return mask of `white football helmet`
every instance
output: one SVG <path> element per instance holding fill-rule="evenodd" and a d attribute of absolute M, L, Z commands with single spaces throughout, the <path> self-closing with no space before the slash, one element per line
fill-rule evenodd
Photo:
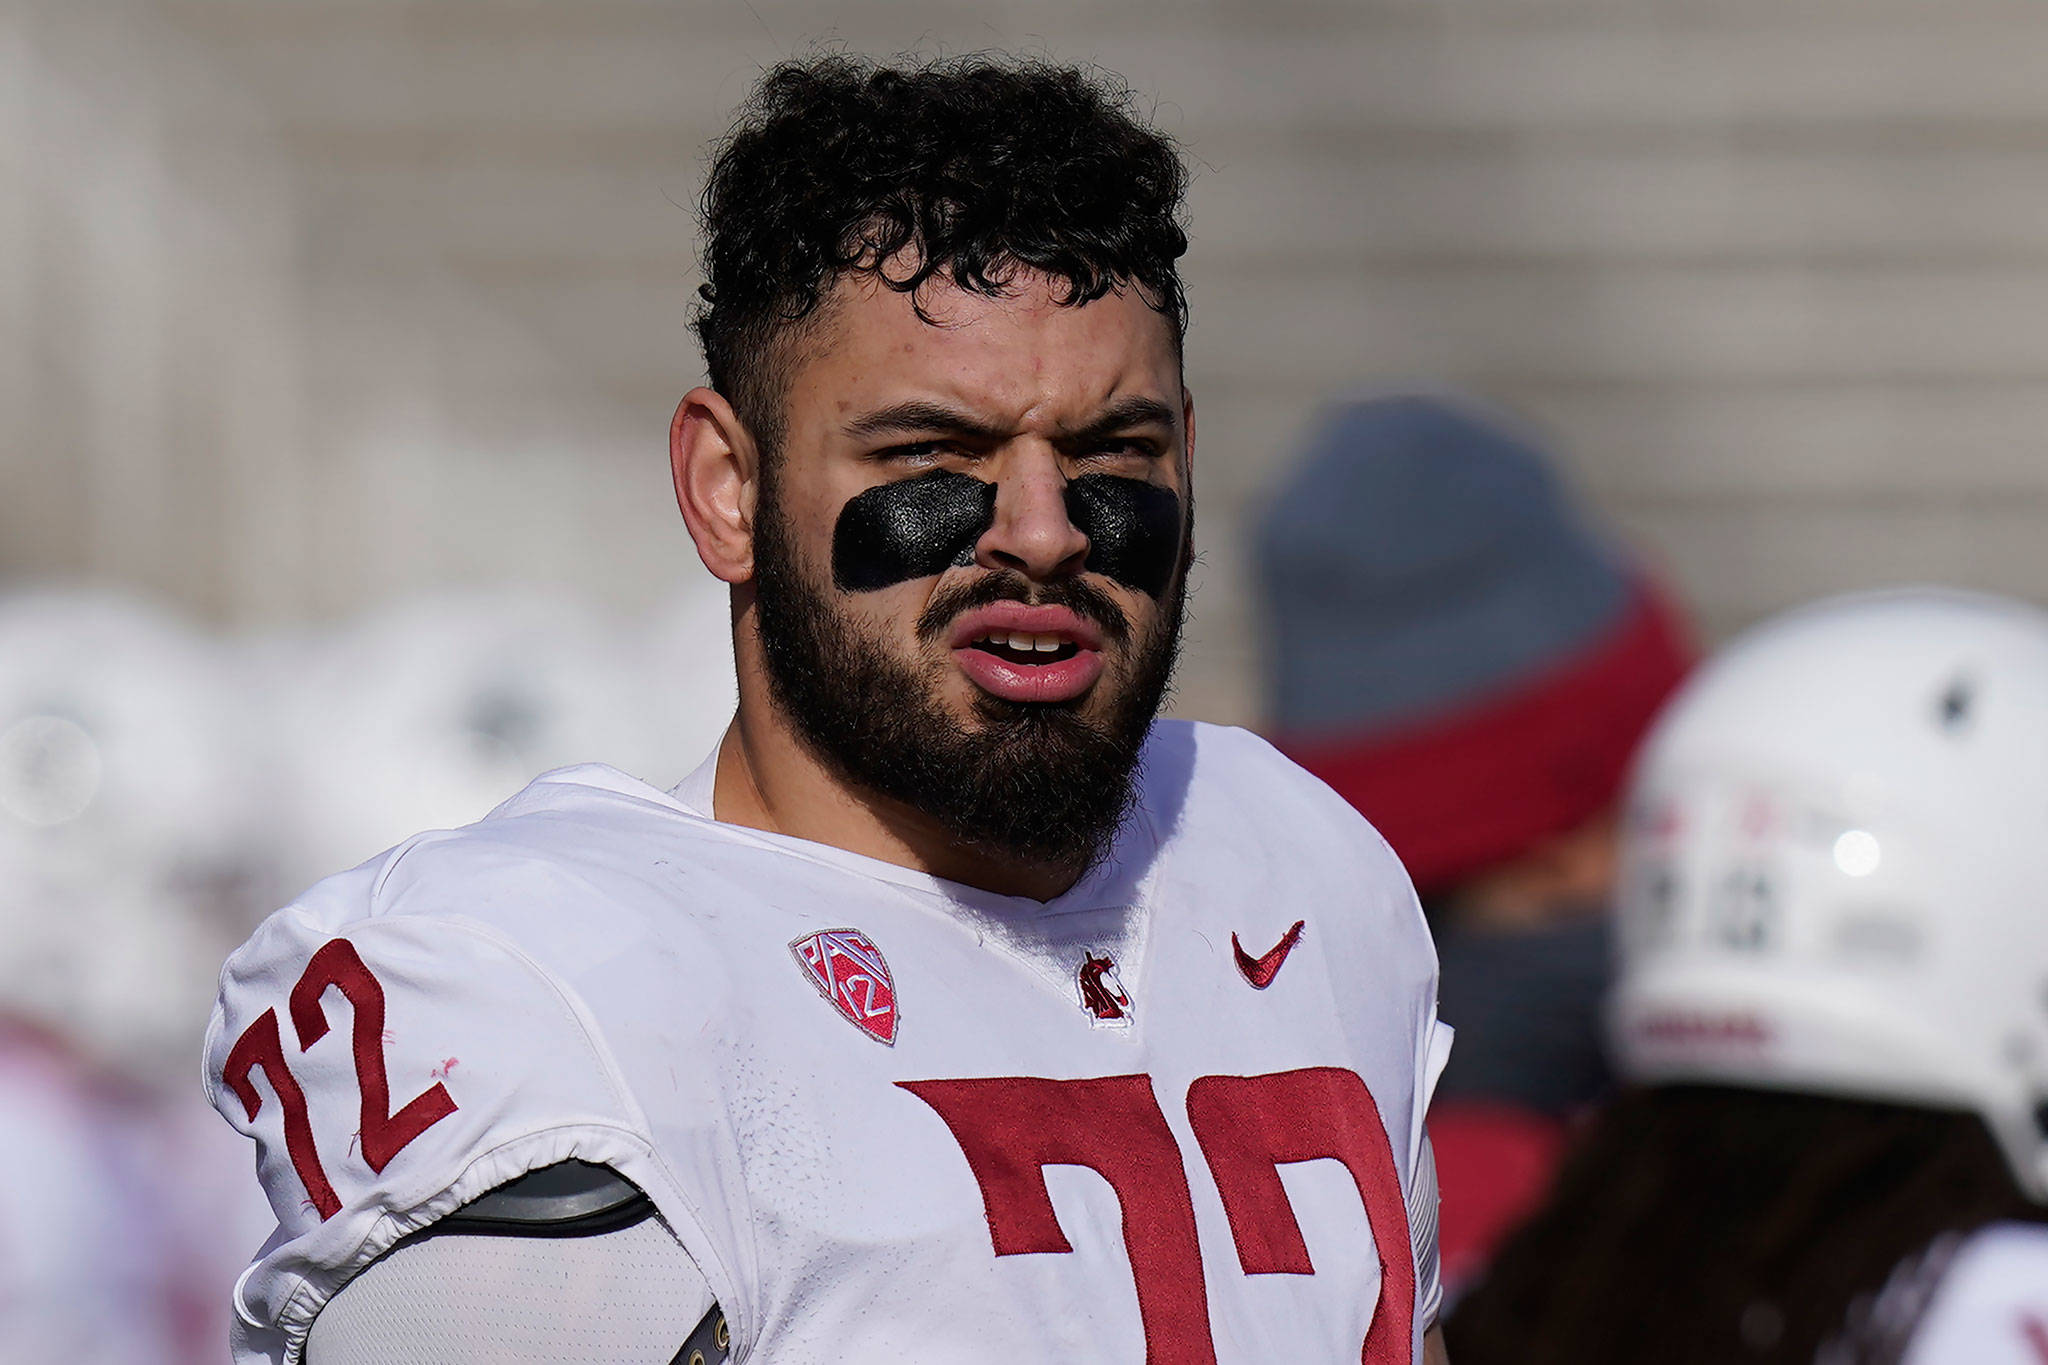
<path fill-rule="evenodd" d="M 1977 1112 L 1986 1121 L 2029 1197 L 2048 1203 L 2048 614 L 2010 599 L 1919 588 L 1845 597 L 1794 610 L 1744 635 L 1702 669 L 1665 711 L 1637 762 L 1624 834 L 1619 976 L 1610 1015 L 1619 1066 L 1633 1080 L 1698 1080 L 1846 1095 Z"/>
<path fill-rule="evenodd" d="M 288 803 L 293 808 L 293 871 L 304 881 L 351 866 L 422 830 L 455 827 L 479 819 L 545 770 L 577 762 L 605 762 L 646 780 L 674 782 L 684 774 L 666 772 L 657 715 L 664 702 L 647 666 L 615 626 L 565 597 L 509 590 L 442 593 L 397 605 L 347 631 L 271 657 Z"/>
<path fill-rule="evenodd" d="M 158 611 L 113 596 L 81 590 L 41 590 L 0 597 L 0 1011 L 33 1020 L 132 1074 L 185 1076 L 222 956 L 251 928 L 262 881 L 253 759 L 235 669 L 220 647 Z"/>

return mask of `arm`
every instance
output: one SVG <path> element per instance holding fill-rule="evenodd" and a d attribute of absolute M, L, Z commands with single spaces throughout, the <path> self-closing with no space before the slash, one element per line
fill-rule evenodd
<path fill-rule="evenodd" d="M 1424 1338 L 1423 1365 L 1449 1365 L 1441 1328 L 1437 1327 L 1429 1329 Z"/>
<path fill-rule="evenodd" d="M 451 1205 L 468 1205 L 528 1171 L 530 1161 L 573 1152 L 619 1173 L 666 1211 L 654 1226 L 679 1245 L 728 1310 L 737 1296 L 709 1233 L 695 1223 L 661 1162 L 604 1041 L 573 991 L 494 928 L 417 907 L 402 913 L 366 913 L 364 896 L 324 896 L 341 902 L 324 910 L 298 905 L 273 916 L 229 962 L 207 1044 L 209 1097 L 231 1124 L 256 1142 L 258 1175 L 281 1226 L 238 1282 L 230 1332 L 237 1365 L 279 1365 L 299 1358 L 316 1314 L 348 1315 L 326 1299 L 364 1270 L 377 1252 Z M 407 1259 L 439 1254 L 430 1235 L 413 1244 Z"/>
<path fill-rule="evenodd" d="M 638 1189 L 605 1169 L 571 1162 L 537 1171 L 492 1192 L 394 1247 L 344 1285 L 313 1322 L 306 1351 L 306 1365 L 465 1365 L 469 1362 L 547 1362 L 551 1365 L 662 1365 L 689 1359 L 693 1346 L 707 1362 L 723 1361 L 721 1319 L 702 1275 Z"/>

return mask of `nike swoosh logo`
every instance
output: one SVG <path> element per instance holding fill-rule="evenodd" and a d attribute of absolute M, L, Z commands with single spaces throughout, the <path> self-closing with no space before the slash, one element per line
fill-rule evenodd
<path fill-rule="evenodd" d="M 1256 989 L 1262 990 L 1268 987 L 1302 934 L 1305 922 L 1297 920 L 1272 949 L 1255 959 L 1242 946 L 1236 933 L 1232 933 L 1232 943 L 1237 966 L 1248 982 Z"/>

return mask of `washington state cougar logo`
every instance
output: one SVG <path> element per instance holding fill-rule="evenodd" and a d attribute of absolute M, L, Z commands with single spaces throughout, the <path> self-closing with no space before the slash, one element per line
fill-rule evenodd
<path fill-rule="evenodd" d="M 841 1014 L 877 1041 L 892 1046 L 899 1021 L 892 979 L 881 952 L 866 935 L 855 929 L 836 929 L 819 932 L 790 942 L 791 951 L 815 987 Z"/>
<path fill-rule="evenodd" d="M 1131 1001 L 1115 972 L 1113 959 L 1107 954 L 1098 957 L 1091 950 L 1084 950 L 1084 959 L 1078 970 L 1077 977 L 1082 1006 L 1101 1024 L 1128 1025 Z"/>

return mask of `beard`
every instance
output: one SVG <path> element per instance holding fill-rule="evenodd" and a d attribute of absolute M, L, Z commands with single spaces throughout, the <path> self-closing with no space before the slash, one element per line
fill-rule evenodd
<path fill-rule="evenodd" d="M 1094 622 L 1129 662 L 1106 672 L 1087 697 L 1060 703 L 1025 703 L 979 694 L 973 704 L 974 724 L 958 720 L 942 703 L 943 664 L 895 656 L 801 570 L 769 484 L 762 489 L 755 545 L 757 619 L 770 693 L 804 743 L 843 780 L 924 813 L 964 848 L 1007 861 L 1086 872 L 1104 857 L 1132 808 L 1144 741 L 1169 689 L 1177 657 L 1185 592 L 1185 563 L 1166 593 L 1153 626 L 1136 639 L 1126 614 L 1106 592 L 1078 578 L 1040 584 L 1000 569 L 934 595 L 915 627 L 920 643 L 939 641 L 960 612 L 999 601 L 1061 605 Z M 1078 708 L 1107 684 L 1116 688 L 1102 715 L 1088 718 Z"/>

